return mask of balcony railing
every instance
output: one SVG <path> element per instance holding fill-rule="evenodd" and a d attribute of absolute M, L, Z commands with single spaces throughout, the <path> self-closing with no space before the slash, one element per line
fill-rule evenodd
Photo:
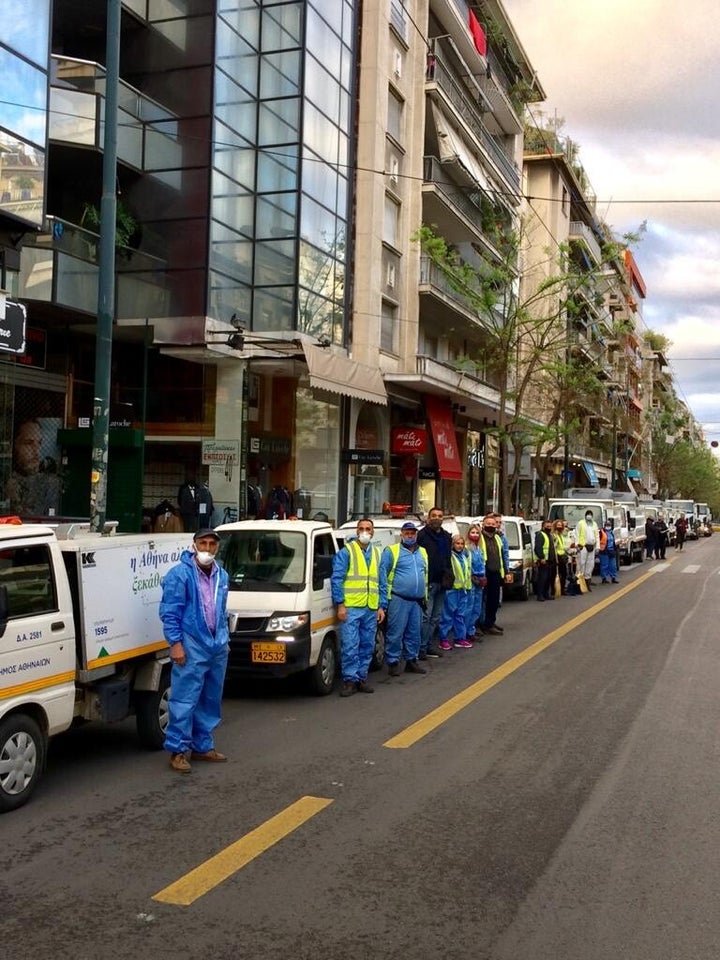
<path fill-rule="evenodd" d="M 103 149 L 106 75 L 104 67 L 95 62 L 53 55 L 51 59 L 51 77 L 49 139 Z M 121 79 L 118 94 L 118 159 L 141 170 L 176 169 L 182 166 L 182 148 L 178 138 L 177 117 Z"/>
<path fill-rule="evenodd" d="M 451 103 L 464 123 L 475 136 L 492 160 L 515 190 L 520 188 L 520 172 L 516 164 L 507 155 L 485 128 L 480 117 L 478 105 L 470 100 L 448 66 L 439 55 L 441 48 L 437 43 L 432 73 L 428 78 L 428 82 L 435 82 Z"/>
<path fill-rule="evenodd" d="M 587 246 L 594 258 L 597 264 L 601 263 L 602 257 L 601 247 L 591 229 L 584 223 L 580 221 L 571 221 L 569 228 L 569 236 L 571 240 L 576 239 L 582 240 Z"/>
<path fill-rule="evenodd" d="M 22 246 L 19 297 L 56 304 L 90 314 L 97 313 L 98 297 L 98 277 L 99 235 L 73 224 L 51 217 L 48 221 L 48 232 L 27 236 Z M 166 277 L 166 262 L 129 248 L 121 247 L 117 249 L 116 274 L 116 316 L 118 320 L 165 317 L 169 315 L 170 293 Z"/>
<path fill-rule="evenodd" d="M 499 403 L 499 385 L 480 375 L 476 368 L 471 369 L 460 364 L 444 361 L 425 355 L 419 355 L 416 359 L 416 374 L 445 385 L 451 391 L 455 392 L 462 391 L 475 398 L 486 401 L 497 407 Z"/>

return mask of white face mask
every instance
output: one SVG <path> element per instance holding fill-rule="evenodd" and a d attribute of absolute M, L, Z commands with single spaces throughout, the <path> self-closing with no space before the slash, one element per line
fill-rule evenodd
<path fill-rule="evenodd" d="M 214 559 L 214 555 L 212 553 L 204 551 L 196 551 L 197 560 L 202 566 L 207 566 L 211 565 Z"/>
<path fill-rule="evenodd" d="M 370 543 L 373 535 L 368 531 L 363 531 L 358 534 L 358 541 L 362 544 L 366 545 Z"/>

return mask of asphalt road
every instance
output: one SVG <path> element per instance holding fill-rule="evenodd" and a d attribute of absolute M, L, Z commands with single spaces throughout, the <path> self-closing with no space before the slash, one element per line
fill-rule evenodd
<path fill-rule="evenodd" d="M 598 586 L 587 596 L 548 603 L 507 603 L 500 613 L 505 635 L 431 663 L 427 677 L 375 675 L 375 696 L 309 698 L 291 684 L 228 692 L 217 746 L 232 757 L 228 765 L 197 765 L 189 777 L 171 773 L 165 756 L 140 751 L 130 721 L 113 727 L 86 726 L 54 740 L 46 776 L 31 804 L 0 819 L 0 956 L 5 960 L 95 960 L 156 957 L 279 960 L 431 960 L 712 960 L 720 950 L 720 912 L 718 908 L 720 665 L 720 535 L 623 571 L 620 586 Z M 176 882 L 221 853 L 189 882 L 193 902 L 178 906 Z M 437 708 L 434 723 L 410 727 Z"/>

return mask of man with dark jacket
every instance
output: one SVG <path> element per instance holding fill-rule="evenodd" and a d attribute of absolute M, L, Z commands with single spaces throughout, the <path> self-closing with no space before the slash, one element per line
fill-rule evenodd
<path fill-rule="evenodd" d="M 556 545 L 552 530 L 552 521 L 544 517 L 541 529 L 536 532 L 534 544 L 534 552 L 536 560 L 536 579 L 537 601 L 554 599 L 554 584 L 557 567 Z"/>
<path fill-rule="evenodd" d="M 420 530 L 417 540 L 418 545 L 424 548 L 428 557 L 428 596 L 426 608 L 423 614 L 419 659 L 442 656 L 436 637 L 436 632 L 444 602 L 446 589 L 453 579 L 451 560 L 452 539 L 450 533 L 442 528 L 444 515 L 441 507 L 435 506 L 429 511 L 426 525 Z"/>

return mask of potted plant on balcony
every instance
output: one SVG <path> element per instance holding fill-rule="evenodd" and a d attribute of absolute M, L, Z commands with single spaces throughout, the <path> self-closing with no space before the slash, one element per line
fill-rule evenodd
<path fill-rule="evenodd" d="M 138 248 L 140 240 L 140 226 L 122 200 L 118 200 L 116 210 L 115 246 L 118 251 Z M 86 202 L 83 209 L 83 213 L 79 225 L 99 231 L 101 222 L 100 211 L 96 205 Z"/>

